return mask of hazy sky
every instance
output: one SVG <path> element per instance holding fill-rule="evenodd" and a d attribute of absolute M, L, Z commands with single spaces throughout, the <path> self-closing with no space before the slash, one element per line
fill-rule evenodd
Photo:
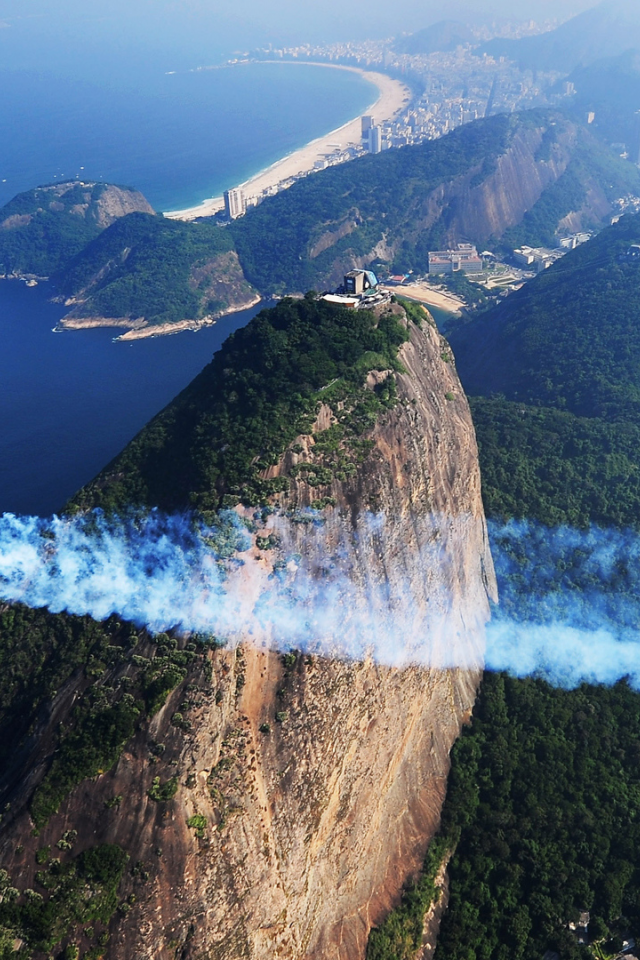
<path fill-rule="evenodd" d="M 154 51 L 181 61 L 207 59 L 207 55 L 262 43 L 364 37 L 381 37 L 418 29 L 445 16 L 442 0 L 394 0 L 324 0 L 310 4 L 300 0 L 107 0 L 91 6 L 84 0 L 0 0 L 0 18 L 9 25 L 0 31 L 0 56 L 4 65 L 66 64 L 69 71 L 93 51 L 122 50 Z M 567 17 L 595 5 L 594 0 L 452 0 L 446 7 L 446 16 L 478 19 L 504 15 L 511 19 Z"/>

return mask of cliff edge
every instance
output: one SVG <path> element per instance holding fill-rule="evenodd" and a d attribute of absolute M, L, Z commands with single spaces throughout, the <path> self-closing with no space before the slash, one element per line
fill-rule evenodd
<path fill-rule="evenodd" d="M 325 392 L 308 430 L 298 433 L 275 462 L 259 467 L 261 482 L 272 483 L 268 509 L 236 506 L 236 513 L 248 521 L 252 537 L 232 578 L 254 570 L 268 583 L 279 577 L 285 592 L 305 577 L 307 608 L 322 614 L 306 625 L 307 640 L 289 651 L 277 628 L 248 635 L 239 615 L 237 645 L 205 650 L 159 711 L 130 738 L 114 767 L 78 784 L 34 837 L 26 803 L 37 779 L 47 773 L 46 749 L 28 784 L 15 789 L 0 848 L 1 863 L 18 889 L 33 888 L 37 867 L 57 845 L 63 863 L 100 843 L 116 845 L 129 856 L 103 956 L 115 960 L 318 958 L 333 960 L 364 958 L 369 931 L 398 901 L 404 884 L 418 872 L 438 824 L 449 765 L 449 751 L 471 711 L 482 666 L 483 633 L 495 584 L 482 505 L 474 430 L 448 345 L 426 319 L 419 327 L 398 307 L 372 321 L 404 332 L 394 369 L 372 361 L 364 389 L 374 397 L 392 397 L 353 437 L 337 429 L 349 398 Z M 371 641 L 349 658 L 349 633 L 372 611 L 379 609 L 370 621 Z M 86 951 L 101 931 L 100 923 L 72 930 L 68 940 Z M 138 650 L 138 662 L 167 653 L 170 640 L 162 636 Z M 131 669 L 121 664 L 98 682 L 113 692 Z M 122 461 L 115 461 L 96 484 L 117 483 Z M 296 318 L 321 309 L 307 304 L 278 308 Z M 65 720 L 70 708 L 53 703 L 50 716 Z M 156 444 L 168 413 L 149 428 Z M 335 655 L 319 641 L 329 637 L 335 645 Z M 339 318 L 346 331 L 354 315 Z M 196 649 L 182 637 L 177 647 Z"/>

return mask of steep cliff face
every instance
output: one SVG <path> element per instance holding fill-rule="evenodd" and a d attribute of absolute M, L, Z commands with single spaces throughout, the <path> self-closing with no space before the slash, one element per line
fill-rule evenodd
<path fill-rule="evenodd" d="M 429 252 L 463 240 L 482 246 L 499 241 L 509 231 L 523 224 L 523 241 L 540 245 L 533 228 L 543 223 L 546 235 L 552 236 L 563 218 L 579 211 L 582 224 L 599 225 L 611 210 L 611 200 L 639 189 L 639 172 L 604 149 L 587 130 L 558 111 L 533 111 L 492 117 L 461 126 L 440 139 L 362 159 L 298 183 L 288 191 L 266 201 L 231 226 L 243 269 L 251 282 L 262 292 L 329 288 L 341 282 L 346 269 L 385 262 L 397 270 L 426 271 Z M 272 257 L 263 249 L 271 243 L 277 254 Z M 536 208 L 531 225 L 524 218 Z"/>
<path fill-rule="evenodd" d="M 306 506 L 316 501 L 317 488 L 308 482 L 323 463 L 322 438 L 332 421 L 331 409 L 321 406 L 312 434 L 298 437 L 269 475 L 294 471 L 293 489 L 274 498 L 275 512 L 261 515 L 252 543 L 232 577 L 280 577 L 285 590 L 303 576 L 312 585 L 307 607 L 319 614 L 309 622 L 306 649 L 283 655 L 277 631 L 238 631 L 239 646 L 210 651 L 206 669 L 195 668 L 154 719 L 137 733 L 113 770 L 77 786 L 36 838 L 23 805 L 43 767 L 35 770 L 28 786 L 16 791 L 0 847 L 2 865 L 20 889 L 34 886 L 36 850 L 53 846 L 71 829 L 79 831 L 72 855 L 98 843 L 117 843 L 130 855 L 130 867 L 117 894 L 124 905 L 111 924 L 111 938 L 103 953 L 110 959 L 269 960 L 274 957 L 356 960 L 364 957 L 368 932 L 397 902 L 404 883 L 417 872 L 439 820 L 452 745 L 473 704 L 482 661 L 483 631 L 495 585 L 482 508 L 474 431 L 449 350 L 435 328 L 425 323 L 421 329 L 411 323 L 410 338 L 399 350 L 404 372 L 396 373 L 398 402 L 384 413 L 370 433 L 370 450 L 352 477 L 333 479 L 322 525 L 304 522 Z M 372 621 L 371 652 L 352 660 L 345 655 L 352 626 L 389 585 L 388 597 Z M 157 789 L 175 777 L 173 796 L 162 802 Z M 327 657 L 326 639 L 333 639 L 342 655 Z M 84 950 L 92 941 L 80 930 L 74 937 Z M 372 388 L 387 376 L 378 371 L 368 377 Z M 68 705 L 73 699 L 66 689 L 58 695 Z M 344 636 L 336 636 L 336 622 L 344 624 Z M 255 581 L 247 582 L 248 601 Z"/>
<path fill-rule="evenodd" d="M 445 236 L 447 243 L 454 243 L 458 237 L 473 237 L 482 247 L 491 238 L 501 237 L 508 228 L 520 223 L 525 213 L 533 207 L 548 186 L 556 182 L 569 165 L 578 140 L 578 130 L 572 123 L 561 123 L 552 148 L 540 157 L 541 147 L 546 131 L 542 128 L 525 127 L 517 132 L 507 151 L 496 160 L 495 169 L 483 182 L 474 187 L 473 181 L 451 186 L 450 196 L 444 196 L 444 204 L 450 204 L 450 222 Z"/>

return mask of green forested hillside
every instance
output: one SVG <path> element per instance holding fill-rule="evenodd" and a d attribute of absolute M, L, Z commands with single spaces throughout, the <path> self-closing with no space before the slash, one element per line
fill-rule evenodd
<path fill-rule="evenodd" d="M 434 855 L 440 863 L 451 853 L 449 906 L 442 923 L 435 960 L 540 960 L 549 949 L 565 960 L 594 957 L 567 928 L 583 909 L 591 911 L 590 936 L 600 942 L 595 955 L 609 957 L 621 948 L 620 935 L 640 935 L 640 695 L 622 682 L 613 688 L 584 685 L 573 691 L 554 688 L 541 679 L 522 680 L 486 673 L 472 721 L 452 752 L 452 766 L 441 831 L 428 854 L 423 879 L 406 893 L 401 905 L 370 938 L 368 960 L 413 960 L 422 937 L 421 916 L 433 898 Z M 458 326 L 451 338 L 463 384 L 472 390 L 471 406 L 479 444 L 485 508 L 490 519 L 527 518 L 548 525 L 640 527 L 640 412 L 637 402 L 640 300 L 640 265 L 623 256 L 640 235 L 640 218 L 625 218 L 486 314 Z M 536 606 L 530 572 L 516 564 L 516 579 L 499 582 L 508 618 Z M 530 566 L 548 581 L 562 582 L 570 559 L 547 557 L 549 567 L 537 568 L 541 558 L 529 556 Z M 634 611 L 623 601 L 607 606 L 612 623 L 634 620 Z M 584 596 L 583 616 L 589 621 L 589 596 Z M 570 577 L 575 590 L 589 587 Z"/>
<path fill-rule="evenodd" d="M 504 115 L 488 121 L 462 127 L 442 139 L 402 150 L 392 150 L 376 156 L 368 156 L 309 177 L 254 209 L 231 226 L 243 268 L 253 283 L 262 291 L 307 290 L 322 282 L 334 261 L 342 255 L 368 256 L 385 235 L 390 243 L 405 238 L 402 259 L 409 267 L 419 260 L 423 265 L 430 245 L 437 244 L 442 222 L 423 232 L 418 225 L 420 203 L 430 190 L 480 165 L 485 175 L 494 169 L 495 159 L 507 148 L 517 124 Z M 327 231 L 339 233 L 344 224 L 350 225 L 347 234 L 316 254 L 313 248 Z M 417 230 L 421 236 L 413 238 Z"/>
<path fill-rule="evenodd" d="M 247 326 L 233 333 L 198 377 L 164 411 L 154 418 L 106 469 L 71 501 L 74 509 L 97 506 L 118 510 L 136 504 L 173 509 L 193 506 L 205 511 L 243 501 L 257 504 L 268 494 L 290 486 L 287 476 L 264 482 L 259 473 L 277 460 L 297 434 L 309 431 L 320 399 L 336 407 L 340 421 L 333 430 L 327 451 L 330 462 L 313 483 L 321 490 L 334 476 L 353 472 L 353 461 L 367 454 L 366 434 L 385 405 L 393 402 L 393 385 L 384 383 L 376 393 L 363 387 L 367 370 L 394 368 L 398 348 L 408 335 L 392 314 L 377 319 L 371 312 L 339 309 L 310 297 L 297 301 L 286 299 L 273 309 L 261 311 Z"/>
<path fill-rule="evenodd" d="M 212 222 L 188 223 L 137 213 L 120 219 L 84 248 L 56 279 L 64 296 L 76 298 L 80 303 L 73 311 L 74 316 L 145 318 L 151 324 L 178 322 L 182 320 L 198 320 L 207 315 L 217 315 L 229 308 L 247 301 L 255 292 L 245 280 L 237 262 L 231 236 Z"/>
<path fill-rule="evenodd" d="M 640 260 L 625 257 L 631 243 L 640 242 L 640 217 L 628 216 L 558 262 L 505 301 L 468 324 L 451 331 L 450 338 L 465 387 L 470 394 L 503 394 L 507 399 L 565 409 L 580 416 L 599 417 L 609 420 L 637 420 L 640 413 Z"/>
<path fill-rule="evenodd" d="M 378 246 L 382 243 L 384 256 L 397 270 L 426 270 L 428 250 L 440 247 L 450 235 L 482 243 L 497 240 L 514 221 L 506 222 L 496 237 L 487 232 L 488 200 L 480 188 L 497 169 L 497 162 L 516 137 L 535 130 L 542 139 L 535 157 L 522 161 L 518 176 L 531 177 L 533 164 L 547 164 L 552 154 L 569 162 L 568 172 L 550 184 L 519 226 L 516 221 L 508 242 L 550 242 L 562 217 L 585 206 L 595 225 L 597 218 L 589 211 L 588 194 L 591 189 L 610 199 L 640 188 L 640 175 L 634 166 L 620 160 L 557 112 L 531 111 L 508 117 L 503 115 L 467 124 L 439 140 L 360 159 L 309 177 L 263 203 L 230 226 L 246 276 L 263 292 L 301 291 L 325 287 L 342 265 L 364 259 L 375 264 Z M 508 197 L 516 186 L 498 180 L 486 193 L 503 190 Z M 429 198 L 434 189 L 443 185 L 445 195 Z M 506 203 L 501 209 L 506 217 L 515 216 Z M 462 177 L 471 173 L 463 188 Z"/>
<path fill-rule="evenodd" d="M 453 766 L 443 818 L 443 833 L 459 844 L 450 868 L 450 906 L 442 924 L 436 955 L 439 960 L 489 958 L 538 960 L 549 949 L 568 959 L 590 956 L 566 927 L 583 910 L 591 911 L 590 931 L 593 938 L 609 938 L 640 927 L 640 696 L 622 683 L 612 688 L 584 686 L 575 691 L 556 690 L 540 680 L 521 680 L 486 674 L 472 723 L 453 750 Z M 605 947 L 605 953 L 615 952 L 615 942 Z"/>
<path fill-rule="evenodd" d="M 497 398 L 471 397 L 470 402 L 480 449 L 484 501 L 487 514 L 497 519 L 526 518 L 551 526 L 565 523 L 583 528 L 592 523 L 602 526 L 631 527 L 640 528 L 640 422 L 611 423 L 598 418 L 578 417 L 566 411 L 547 407 L 534 407 Z"/>
<path fill-rule="evenodd" d="M 118 217 L 137 210 L 152 213 L 152 209 L 142 195 L 136 191 L 101 183 L 68 182 L 39 187 L 20 194 L 0 209 L 0 274 L 50 276 L 63 268 L 95 237 Z"/>

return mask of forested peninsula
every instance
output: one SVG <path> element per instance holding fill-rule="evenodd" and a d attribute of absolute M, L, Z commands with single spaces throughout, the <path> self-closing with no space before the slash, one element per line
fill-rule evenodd
<path fill-rule="evenodd" d="M 484 249 L 489 244 L 502 251 L 521 244 L 549 244 L 568 215 L 575 229 L 600 229 L 616 198 L 640 191 L 640 171 L 614 156 L 583 127 L 552 109 L 491 117 L 466 124 L 441 139 L 358 159 L 306 177 L 226 226 L 215 217 L 188 223 L 158 217 L 139 194 L 126 189 L 96 184 L 58 184 L 23 193 L 0 211 L 0 271 L 6 276 L 49 277 L 68 310 L 60 325 L 70 329 L 99 325 L 127 328 L 126 338 L 193 329 L 269 297 L 335 289 L 349 268 L 370 267 L 381 272 L 427 272 L 427 252 L 466 239 Z"/>

